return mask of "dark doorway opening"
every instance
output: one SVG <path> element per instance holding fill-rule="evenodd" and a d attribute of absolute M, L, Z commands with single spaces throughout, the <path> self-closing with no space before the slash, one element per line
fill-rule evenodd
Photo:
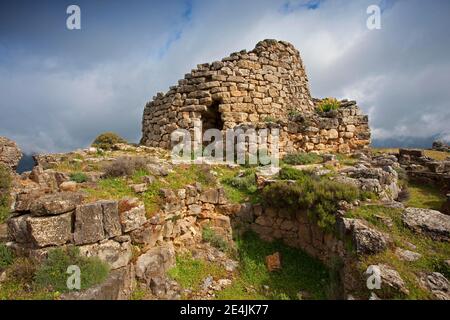
<path fill-rule="evenodd" d="M 210 129 L 214 129 L 223 130 L 223 128 L 224 124 L 220 113 L 219 110 L 220 101 L 215 100 L 207 109 L 202 115 L 202 128 L 203 134 L 206 130 Z"/>

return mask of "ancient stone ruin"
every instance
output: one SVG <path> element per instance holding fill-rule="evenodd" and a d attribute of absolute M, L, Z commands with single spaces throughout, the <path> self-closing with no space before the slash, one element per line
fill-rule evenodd
<path fill-rule="evenodd" d="M 317 112 L 316 107 L 320 100 L 311 98 L 306 72 L 299 52 L 290 44 L 283 41 L 265 40 L 258 43 L 252 51 L 248 52 L 244 50 L 216 62 L 201 64 L 189 73 L 166 93 L 158 93 L 145 107 L 142 124 L 142 135 L 141 144 L 152 147 L 171 148 L 171 133 L 179 128 L 193 131 L 195 119 L 201 121 L 203 130 L 214 128 L 221 130 L 243 128 L 253 128 L 258 129 L 275 127 L 280 129 L 280 137 L 279 146 L 281 154 L 297 151 L 309 151 L 349 153 L 356 150 L 367 149 L 370 143 L 370 132 L 367 116 L 362 114 L 355 101 L 342 100 L 340 109 L 329 112 Z"/>

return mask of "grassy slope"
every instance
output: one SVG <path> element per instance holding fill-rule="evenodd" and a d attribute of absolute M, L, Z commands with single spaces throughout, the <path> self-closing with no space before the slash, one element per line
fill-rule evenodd
<path fill-rule="evenodd" d="M 440 272 L 449 277 L 450 268 L 446 267 L 444 261 L 450 257 L 450 243 L 434 241 L 427 237 L 416 234 L 412 232 L 403 225 L 401 219 L 401 210 L 391 209 L 374 205 L 361 207 L 351 212 L 350 217 L 362 218 L 368 221 L 373 227 L 389 234 L 394 242 L 395 246 L 405 249 L 414 251 L 423 255 L 420 259 L 414 262 L 409 262 L 399 259 L 391 248 L 379 254 L 366 257 L 361 266 L 361 272 L 364 272 L 369 265 L 383 263 L 394 267 L 405 281 L 410 291 L 409 299 L 425 299 L 430 298 L 428 293 L 419 286 L 415 276 L 420 272 Z M 391 218 L 394 224 L 391 229 L 384 225 L 380 220 L 375 217 L 378 215 Z M 408 244 L 413 244 L 416 248 L 412 250 Z"/>
<path fill-rule="evenodd" d="M 408 188 L 410 195 L 410 199 L 406 203 L 407 206 L 412 207 L 423 208 L 427 208 L 436 210 L 440 210 L 442 206 L 446 201 L 446 197 L 442 194 L 440 190 L 434 186 L 430 185 L 426 185 L 417 183 L 409 183 Z"/>
<path fill-rule="evenodd" d="M 232 285 L 218 293 L 218 299 L 298 299 L 298 295 L 299 291 L 305 291 L 309 293 L 313 299 L 324 299 L 328 296 L 326 288 L 329 278 L 329 273 L 325 266 L 302 251 L 288 247 L 278 242 L 270 243 L 264 242 L 252 233 L 247 233 L 242 238 L 237 240 L 240 263 L 239 275 Z M 282 259 L 282 267 L 281 271 L 269 273 L 265 264 L 265 257 L 276 252 L 280 252 Z M 271 289 L 267 291 L 263 290 L 263 286 L 267 286 Z"/>

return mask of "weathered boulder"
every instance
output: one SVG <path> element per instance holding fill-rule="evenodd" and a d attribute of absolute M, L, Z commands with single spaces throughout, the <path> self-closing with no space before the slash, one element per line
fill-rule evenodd
<path fill-rule="evenodd" d="M 53 191 L 57 191 L 59 187 L 62 183 L 70 180 L 70 177 L 65 173 L 61 172 L 57 172 L 53 170 L 44 170 L 41 166 L 37 165 L 39 166 L 35 166 L 29 175 L 29 179 L 38 184 L 42 188 L 46 188 Z"/>
<path fill-rule="evenodd" d="M 415 208 L 406 208 L 402 215 L 402 221 L 407 227 L 415 232 L 429 236 L 435 240 L 444 241 L 450 241 L 450 216 L 442 214 L 438 211 L 433 210 L 429 209 Z"/>
<path fill-rule="evenodd" d="M 27 229 L 32 242 L 38 247 L 55 246 L 59 246 L 71 241 L 72 237 L 71 231 L 72 229 L 72 212 L 61 214 L 62 215 L 43 217 L 29 217 L 27 220 Z"/>
<path fill-rule="evenodd" d="M 25 192 L 21 192 L 16 195 L 16 198 L 13 204 L 13 210 L 16 212 L 20 213 L 29 212 L 33 203 L 40 197 L 44 196 L 44 191 L 40 189 L 34 189 L 30 190 L 26 190 Z"/>
<path fill-rule="evenodd" d="M 152 246 L 156 245 L 159 240 L 160 243 L 163 239 L 163 225 L 154 225 L 150 223 L 146 223 L 141 227 L 130 232 L 130 236 L 133 244 L 140 244 L 145 245 Z"/>
<path fill-rule="evenodd" d="M 142 193 L 146 191 L 147 191 L 148 188 L 146 183 L 142 183 L 144 184 L 135 184 L 131 185 L 131 187 L 135 193 Z"/>
<path fill-rule="evenodd" d="M 27 227 L 27 221 L 30 216 L 28 213 L 27 215 L 23 215 L 15 217 L 13 217 L 7 220 L 7 222 L 8 236 L 9 240 L 14 241 L 18 243 L 26 243 L 30 242 L 30 239 Z"/>
<path fill-rule="evenodd" d="M 281 270 L 281 256 L 279 252 L 277 252 L 271 255 L 267 256 L 266 256 L 265 260 L 267 268 L 269 271 L 270 272 Z"/>
<path fill-rule="evenodd" d="M 21 151 L 15 142 L 5 137 L 0 137 L 0 164 L 2 164 L 11 169 L 15 171 L 19 162 L 22 157 L 22 153 Z"/>
<path fill-rule="evenodd" d="M 83 197 L 80 193 L 68 192 L 61 192 L 38 197 L 30 206 L 30 211 L 33 216 L 58 215 L 69 212 L 74 211 L 77 205 L 81 204 Z"/>
<path fill-rule="evenodd" d="M 402 260 L 410 262 L 416 261 L 422 257 L 422 255 L 418 253 L 412 251 L 399 248 L 396 248 L 395 254 Z"/>
<path fill-rule="evenodd" d="M 77 182 L 73 181 L 63 181 L 59 186 L 60 191 L 65 192 L 76 192 L 78 188 L 78 186 Z"/>
<path fill-rule="evenodd" d="M 448 280 L 442 274 L 437 272 L 431 273 L 423 273 L 420 277 L 420 281 L 423 286 L 430 291 L 436 299 L 441 300 L 450 300 L 450 284 Z"/>
<path fill-rule="evenodd" d="M 163 276 L 175 263 L 175 251 L 173 246 L 170 242 L 157 247 L 152 248 L 148 251 L 139 257 L 136 262 L 136 275 L 138 279 L 144 280 L 148 283 L 150 283 L 151 279 L 156 277 Z"/>
<path fill-rule="evenodd" d="M 346 235 L 350 233 L 358 255 L 369 254 L 375 254 L 384 251 L 387 247 L 389 243 L 389 237 L 381 232 L 370 227 L 365 223 L 361 220 L 357 219 L 353 219 L 343 218 L 342 220 Z"/>
<path fill-rule="evenodd" d="M 131 242 L 128 237 L 127 239 L 119 239 L 122 240 L 126 240 L 121 242 L 113 240 L 106 240 L 99 243 L 88 245 L 80 246 L 80 254 L 85 256 L 90 257 L 94 256 L 109 264 L 112 270 L 124 267 L 130 263 L 132 256 L 132 249 Z"/>
<path fill-rule="evenodd" d="M 122 230 L 124 233 L 132 231 L 142 226 L 146 221 L 146 213 L 144 204 L 140 203 L 138 199 L 132 198 L 134 199 L 124 199 L 119 202 L 119 212 L 120 222 L 122 226 Z"/>
<path fill-rule="evenodd" d="M 409 290 L 408 290 L 404 281 L 396 270 L 389 266 L 384 264 L 380 264 L 372 267 L 378 268 L 381 282 L 380 283 L 380 289 L 382 290 L 377 290 L 376 294 L 383 298 L 389 298 L 398 297 L 398 295 L 409 295 Z"/>
<path fill-rule="evenodd" d="M 149 285 L 151 291 L 154 296 L 158 299 L 173 300 L 177 300 L 181 297 L 180 293 L 182 289 L 178 283 L 172 279 L 166 276 L 157 276 L 151 278 Z"/>
<path fill-rule="evenodd" d="M 131 296 L 134 286 L 134 269 L 132 265 L 111 271 L 107 279 L 102 283 L 86 290 L 79 292 L 73 292 L 62 294 L 60 297 L 61 300 L 128 300 Z"/>

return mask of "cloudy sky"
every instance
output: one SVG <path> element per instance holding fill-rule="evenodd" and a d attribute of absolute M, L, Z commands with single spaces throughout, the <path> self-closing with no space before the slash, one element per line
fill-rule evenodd
<path fill-rule="evenodd" d="M 340 98 L 356 99 L 365 112 L 369 113 L 374 138 L 379 144 L 388 139 L 415 139 L 419 141 L 437 136 L 450 140 L 450 13 L 450 1 L 396 0 L 254 0 L 206 0 L 152 1 L 74 0 L 35 1 L 12 0 L 0 2 L 0 135 L 15 139 L 26 152 L 66 151 L 88 145 L 99 132 L 115 131 L 131 141 L 139 141 L 143 107 L 156 93 L 165 91 L 199 63 L 214 61 L 245 48 L 250 51 L 259 40 L 270 38 L 289 41 L 299 49 L 307 69 L 312 94 L 316 97 L 334 96 Z M 66 9 L 71 3 L 81 7 L 81 30 L 67 30 L 66 25 Z M 368 5 L 377 4 L 382 10 L 380 30 L 369 30 L 366 25 Z"/>

